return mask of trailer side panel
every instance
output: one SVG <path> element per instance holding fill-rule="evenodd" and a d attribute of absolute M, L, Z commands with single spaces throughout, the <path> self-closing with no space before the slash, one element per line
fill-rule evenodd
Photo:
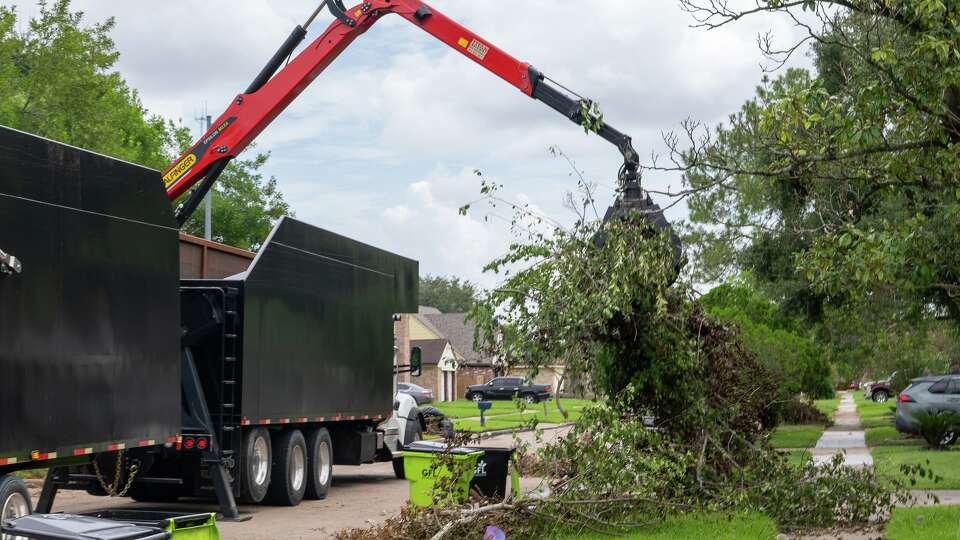
<path fill-rule="evenodd" d="M 171 207 L 165 196 L 158 172 L 0 126 L 0 249 L 22 260 L 22 273 L 0 275 L 0 464 L 61 458 L 134 445 L 161 444 L 179 431 L 180 411 L 178 237 Z"/>
<path fill-rule="evenodd" d="M 389 415 L 392 408 L 393 314 L 416 310 L 419 265 L 414 261 L 288 218 L 279 223 L 244 278 L 243 325 L 243 415 L 248 421 L 310 419 L 338 420 Z"/>

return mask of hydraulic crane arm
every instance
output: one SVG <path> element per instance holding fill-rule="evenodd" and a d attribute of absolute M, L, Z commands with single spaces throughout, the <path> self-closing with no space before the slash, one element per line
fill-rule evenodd
<path fill-rule="evenodd" d="M 169 199 L 175 200 L 203 179 L 177 213 L 178 224 L 182 226 L 196 208 L 230 161 L 238 155 L 316 78 L 356 39 L 384 15 L 397 14 L 503 79 L 531 97 L 543 102 L 578 124 L 584 124 L 583 111 L 588 111 L 590 102 L 565 91 L 529 64 L 521 62 L 420 0 L 370 0 L 347 10 L 341 0 L 325 0 L 314 12 L 305 24 L 297 27 L 244 93 L 240 94 L 195 145 L 164 171 L 163 180 Z M 604 123 L 597 133 L 617 147 L 625 158 L 619 181 L 624 186 L 638 183 L 639 158 L 629 137 Z M 317 38 L 285 66 L 284 62 L 306 37 L 306 30 L 325 6 L 337 19 Z"/>

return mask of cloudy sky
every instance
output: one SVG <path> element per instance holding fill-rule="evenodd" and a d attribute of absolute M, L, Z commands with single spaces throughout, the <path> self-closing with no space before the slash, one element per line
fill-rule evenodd
<path fill-rule="evenodd" d="M 401 19 L 387 17 L 357 41 L 258 139 L 257 149 L 273 154 L 266 171 L 275 176 L 299 219 L 421 261 L 421 273 L 456 275 L 489 285 L 496 279 L 480 274 L 483 264 L 504 251 L 512 239 L 509 208 L 475 205 L 468 218 L 458 215 L 458 207 L 479 197 L 478 168 L 489 179 L 504 184 L 503 197 L 565 224 L 574 221 L 574 214 L 562 206 L 565 193 L 577 188 L 568 165 L 549 154 L 548 147 L 558 144 L 599 187 L 598 200 L 610 202 L 621 157 L 611 145 L 577 127 Z M 785 20 L 758 17 L 714 32 L 690 28 L 691 18 L 672 0 L 515 0 L 511 1 L 435 0 L 432 5 L 523 61 L 530 62 L 552 78 L 600 103 L 608 123 L 633 136 L 635 146 L 643 156 L 662 148 L 660 133 L 673 129 L 686 117 L 719 123 L 751 96 L 762 75 L 756 35 L 769 29 L 786 41 L 794 31 Z M 317 0 L 227 0 L 140 2 L 113 0 L 73 0 L 91 22 L 115 16 L 114 38 L 121 55 L 118 68 L 151 111 L 182 122 L 196 130 L 205 103 L 214 118 L 249 82 L 291 30 L 313 10 Z M 680 184 L 678 176 L 647 176 L 645 185 L 659 189 Z M 321 33 L 330 16 L 326 12 L 310 30 L 309 40 Z M 21 15 L 36 13 L 33 2 L 17 1 Z M 671 220 L 683 219 L 685 211 L 681 204 L 667 214 Z"/>

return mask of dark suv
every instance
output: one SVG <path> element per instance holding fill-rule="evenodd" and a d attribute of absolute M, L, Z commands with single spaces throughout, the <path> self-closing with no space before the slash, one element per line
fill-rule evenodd
<path fill-rule="evenodd" d="M 529 403 L 534 403 L 551 397 L 551 385 L 531 384 L 528 379 L 521 377 L 497 377 L 485 384 L 469 386 L 466 395 L 467 399 L 478 401 L 502 399 L 506 400 L 518 396 Z"/>
<path fill-rule="evenodd" d="M 893 372 L 888 378 L 868 384 L 863 395 L 877 403 L 885 403 L 894 393 L 891 388 L 891 383 L 896 376 L 898 372 Z"/>

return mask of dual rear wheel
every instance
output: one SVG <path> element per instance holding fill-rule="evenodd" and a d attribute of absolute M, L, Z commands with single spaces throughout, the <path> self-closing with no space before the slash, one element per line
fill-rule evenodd
<path fill-rule="evenodd" d="M 241 470 L 241 501 L 248 504 L 265 502 L 281 506 L 296 506 L 304 499 L 321 499 L 326 497 L 332 480 L 333 451 L 332 440 L 327 428 L 317 428 L 307 431 L 307 437 L 300 429 L 292 429 L 271 433 L 265 428 L 255 428 L 245 433 L 242 450 Z"/>

